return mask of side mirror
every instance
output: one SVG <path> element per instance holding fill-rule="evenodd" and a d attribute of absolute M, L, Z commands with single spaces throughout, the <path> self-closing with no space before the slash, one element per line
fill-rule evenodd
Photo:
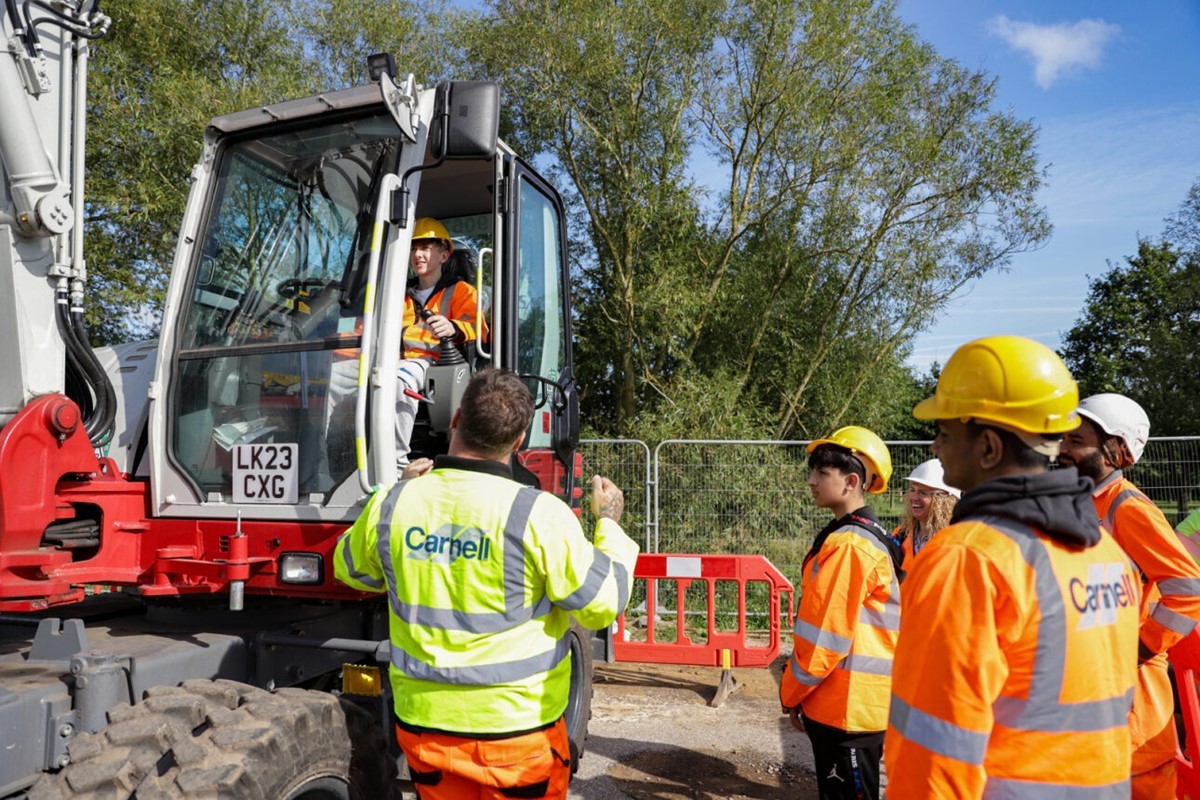
<path fill-rule="evenodd" d="M 473 81 L 449 81 L 438 86 L 431 132 L 432 151 L 435 156 L 450 159 L 493 158 L 497 147 L 499 119 L 499 87 L 495 82 Z"/>

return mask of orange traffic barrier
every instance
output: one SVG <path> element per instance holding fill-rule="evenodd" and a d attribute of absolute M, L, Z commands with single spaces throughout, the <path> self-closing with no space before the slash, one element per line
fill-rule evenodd
<path fill-rule="evenodd" d="M 640 554 L 632 579 L 645 582 L 645 641 L 640 635 L 632 641 L 627 616 L 641 615 L 641 611 L 628 610 L 619 617 L 613 643 L 615 661 L 708 666 L 766 667 L 779 655 L 782 632 L 781 615 L 786 614 L 789 633 L 793 622 L 793 585 L 769 560 L 760 555 L 711 555 Z M 756 605 L 765 599 L 764 625 L 752 633 L 747 626 L 747 590 L 766 590 L 755 595 Z M 730 596 L 735 588 L 736 592 L 736 628 L 718 619 L 716 596 Z M 688 610 L 689 588 L 700 582 L 706 591 L 703 632 L 696 630 L 702 612 Z M 661 601 L 664 588 L 664 583 L 669 602 L 665 606 Z M 671 625 L 659 624 L 672 615 Z M 733 617 L 732 610 L 719 615 Z"/>
<path fill-rule="evenodd" d="M 1177 751 L 1175 759 L 1177 776 L 1177 798 L 1189 800 L 1200 800 L 1200 699 L 1197 694 L 1197 680 L 1200 676 L 1200 629 L 1195 629 L 1169 651 L 1169 658 L 1174 668 L 1174 676 L 1179 696 L 1186 734 L 1185 740 Z"/>

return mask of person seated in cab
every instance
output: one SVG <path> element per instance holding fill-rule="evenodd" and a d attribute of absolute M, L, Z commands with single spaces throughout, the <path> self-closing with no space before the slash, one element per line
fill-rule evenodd
<path fill-rule="evenodd" d="M 397 464 L 402 469 L 407 464 L 411 438 L 419 400 L 414 396 L 423 393 L 427 368 L 443 358 L 445 341 L 463 350 L 486 332 L 486 326 L 478 312 L 478 295 L 474 287 L 446 268 L 454 249 L 449 232 L 439 220 L 427 217 L 418 219 L 414 226 L 410 254 L 410 264 L 413 275 L 406 290 L 397 396 L 396 425 Z"/>
<path fill-rule="evenodd" d="M 452 353 L 460 355 L 486 331 L 486 324 L 478 314 L 478 300 L 476 288 L 446 268 L 454 249 L 448 230 L 439 220 L 426 217 L 415 220 L 409 262 L 412 274 L 406 288 L 400 358 L 397 373 L 395 433 L 397 467 L 402 473 L 409 462 L 410 443 L 419 402 L 423 395 L 428 368 Z M 335 360 L 332 366 L 326 421 L 327 430 L 352 424 L 348 412 L 354 404 L 344 402 L 357 391 L 358 362 L 348 350 L 341 360 Z M 349 454 L 349 438 L 338 438 L 345 443 L 343 458 Z"/>

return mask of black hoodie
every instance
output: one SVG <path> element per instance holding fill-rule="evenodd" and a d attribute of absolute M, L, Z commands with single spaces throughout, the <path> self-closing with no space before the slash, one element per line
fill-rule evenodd
<path fill-rule="evenodd" d="M 1100 523 L 1092 497 L 1093 484 L 1090 478 L 1081 477 L 1074 467 L 1039 473 L 997 478 L 987 481 L 964 493 L 953 511 L 951 523 L 984 516 L 996 516 L 1014 520 L 1036 528 L 1055 540 L 1067 545 L 1085 549 L 1096 545 L 1100 539 Z"/>

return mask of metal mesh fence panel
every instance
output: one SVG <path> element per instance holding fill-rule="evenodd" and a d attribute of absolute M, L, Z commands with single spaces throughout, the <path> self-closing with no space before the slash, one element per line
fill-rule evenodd
<path fill-rule="evenodd" d="M 652 451 L 638 440 L 584 440 L 580 446 L 585 465 L 585 479 L 596 473 L 612 478 L 625 491 L 626 505 L 623 527 L 649 552 L 701 554 L 762 554 L 798 586 L 803 558 L 818 531 L 831 520 L 831 512 L 813 505 L 807 485 L 807 441 L 665 440 Z M 1163 437 L 1151 439 L 1140 462 L 1125 474 L 1161 507 L 1170 522 L 1177 523 L 1200 503 L 1200 437 Z M 907 489 L 906 475 L 932 455 L 927 441 L 888 441 L 894 471 L 887 492 L 866 499 L 889 531 L 900 523 Z M 646 587 L 638 580 L 630 605 L 633 636 L 638 637 L 638 614 L 646 614 Z M 672 589 L 659 589 L 658 614 L 671 619 L 678 604 Z M 716 599 L 721 619 L 731 615 L 730 603 Z M 760 615 L 766 604 L 752 601 L 747 618 Z M 687 608 L 703 607 L 703 598 L 688 596 Z M 585 530 L 590 532 L 593 521 L 585 501 Z M 696 585 L 686 591 L 704 593 L 704 587 Z"/>
<path fill-rule="evenodd" d="M 1161 437 L 1150 439 L 1138 464 L 1125 471 L 1125 475 L 1159 506 L 1172 524 L 1177 524 L 1200 504 L 1200 437 Z"/>
<path fill-rule="evenodd" d="M 807 441 L 745 441 L 669 440 L 656 447 L 654 464 L 656 479 L 658 552 L 705 553 L 762 553 L 795 582 L 799 576 L 801 563 L 817 532 L 832 519 L 829 512 L 814 505 L 807 484 Z M 906 486 L 901 479 L 929 455 L 928 442 L 890 442 L 889 446 L 894 464 L 894 475 L 885 494 L 868 496 L 869 503 L 889 530 L 899 523 Z"/>
<path fill-rule="evenodd" d="M 580 441 L 579 448 L 583 461 L 583 522 L 585 531 L 590 537 L 595 523 L 590 504 L 590 484 L 592 475 L 599 474 L 612 480 L 624 492 L 625 509 L 621 522 L 625 531 L 641 545 L 644 551 L 651 552 L 653 516 L 651 512 L 651 455 L 648 446 L 640 440 L 595 440 L 585 439 Z"/>

